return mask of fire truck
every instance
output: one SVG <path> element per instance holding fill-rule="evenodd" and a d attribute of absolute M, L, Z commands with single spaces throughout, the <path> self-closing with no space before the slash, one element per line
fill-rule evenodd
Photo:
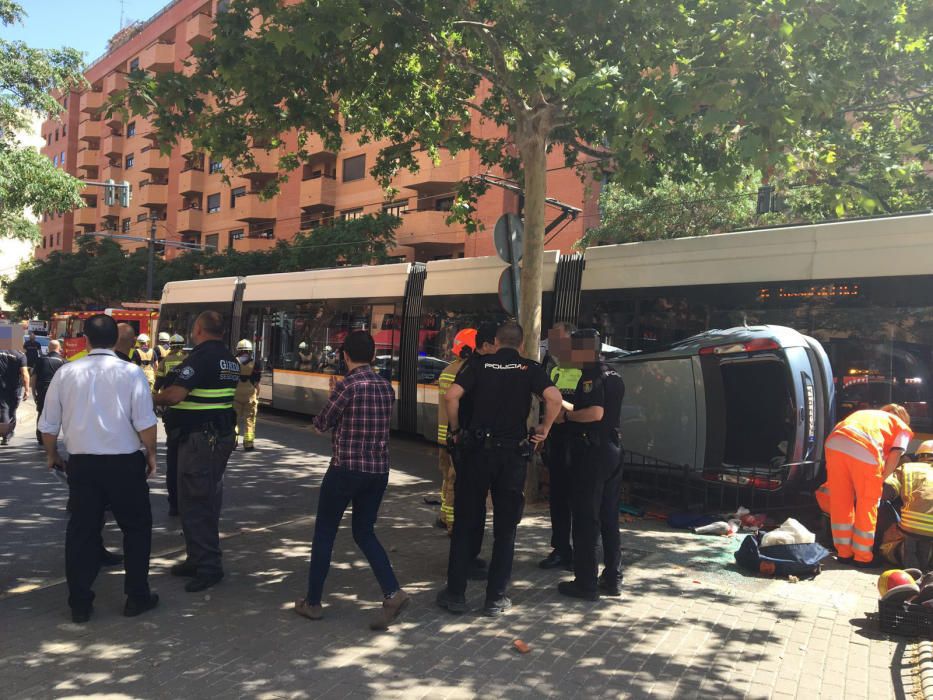
<path fill-rule="evenodd" d="M 150 307 L 145 308 L 109 308 L 102 311 L 89 311 L 65 310 L 54 313 L 51 320 L 50 337 L 60 339 L 62 343 L 62 352 L 66 360 L 72 360 L 85 355 L 87 351 L 83 328 L 86 319 L 96 314 L 103 313 L 111 316 L 119 323 L 123 322 L 131 324 L 138 334 L 143 333 L 153 336 L 156 330 L 158 319 L 158 311 Z"/>

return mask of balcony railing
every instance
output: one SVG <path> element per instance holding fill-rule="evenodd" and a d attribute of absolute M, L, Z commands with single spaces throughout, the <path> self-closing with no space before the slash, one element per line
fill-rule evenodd
<path fill-rule="evenodd" d="M 100 111 L 104 104 L 104 94 L 101 92 L 94 92 L 89 90 L 83 93 L 80 98 L 80 111 L 86 113 L 92 114 Z"/>
<path fill-rule="evenodd" d="M 86 170 L 90 168 L 97 168 L 100 164 L 100 158 L 101 152 L 98 150 L 82 149 L 77 152 L 76 159 L 76 165 L 79 170 Z"/>
<path fill-rule="evenodd" d="M 255 162 L 255 165 L 245 168 L 241 175 L 245 177 L 264 175 L 274 175 L 278 173 L 278 166 L 279 154 L 278 149 L 274 149 L 268 152 L 260 148 L 253 148 L 251 152 Z"/>
<path fill-rule="evenodd" d="M 203 225 L 203 211 L 199 208 L 187 208 L 178 211 L 176 221 L 176 230 L 181 233 L 188 232 L 198 232 L 202 231 Z"/>
<path fill-rule="evenodd" d="M 308 213 L 334 208 L 336 201 L 337 184 L 335 177 L 321 174 L 302 181 L 300 191 L 300 206 Z"/>
<path fill-rule="evenodd" d="M 162 154 L 158 147 L 154 146 L 149 146 L 143 148 L 136 160 L 138 168 L 144 172 L 157 172 L 169 169 L 169 156 Z"/>
<path fill-rule="evenodd" d="M 175 48 L 174 44 L 166 43 L 156 43 L 143 50 L 140 56 L 139 64 L 141 69 L 157 73 L 168 72 L 174 69 Z"/>
<path fill-rule="evenodd" d="M 140 185 L 137 195 L 137 200 L 139 205 L 147 208 L 165 206 L 168 198 L 168 188 L 166 184 L 154 184 L 150 183 L 144 187 Z"/>
<path fill-rule="evenodd" d="M 99 140 L 103 135 L 103 125 L 101 121 L 92 121 L 88 119 L 87 120 L 80 122 L 78 128 L 78 137 L 80 141 L 90 142 Z"/>
<path fill-rule="evenodd" d="M 97 206 L 88 206 L 74 211 L 74 221 L 75 225 L 84 226 L 95 226 L 98 222 Z"/>
<path fill-rule="evenodd" d="M 444 211 L 422 210 L 411 210 L 401 215 L 401 225 L 396 231 L 395 237 L 397 245 L 415 245 L 421 243 L 446 243 L 450 244 L 463 243 L 466 237 L 465 230 L 462 225 L 447 226 L 446 220 L 451 213 Z"/>
<path fill-rule="evenodd" d="M 258 221 L 266 221 L 275 219 L 277 215 L 276 199 L 261 201 L 258 193 L 248 193 L 235 199 L 234 216 L 236 220 L 249 222 Z"/>
<path fill-rule="evenodd" d="M 181 171 L 178 177 L 179 181 L 179 193 L 182 195 L 188 195 L 194 193 L 203 193 L 205 190 L 205 174 L 203 170 L 191 169 Z"/>
<path fill-rule="evenodd" d="M 185 26 L 185 36 L 189 45 L 194 46 L 207 40 L 211 37 L 213 30 L 213 22 L 211 17 L 203 13 L 198 13 L 188 19 Z"/>
<path fill-rule="evenodd" d="M 450 185 L 452 190 L 454 185 L 470 175 L 470 169 L 469 152 L 463 151 L 453 157 L 446 151 L 441 150 L 439 154 L 440 160 L 436 166 L 425 150 L 414 153 L 420 168 L 416 174 L 406 170 L 400 171 L 393 181 L 392 186 L 399 189 L 404 188 L 416 189 L 435 185 Z"/>
<path fill-rule="evenodd" d="M 127 82 L 125 74 L 115 71 L 103 77 L 103 93 L 109 96 L 111 96 L 127 87 Z"/>
<path fill-rule="evenodd" d="M 122 158 L 124 147 L 124 140 L 122 135 L 110 133 L 101 140 L 101 150 L 108 159 L 118 159 Z"/>

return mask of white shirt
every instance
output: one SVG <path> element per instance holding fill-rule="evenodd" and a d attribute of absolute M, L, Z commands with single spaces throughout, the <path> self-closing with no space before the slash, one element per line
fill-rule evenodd
<path fill-rule="evenodd" d="M 138 433 L 157 424 L 147 378 L 140 366 L 118 359 L 111 350 L 92 349 L 86 357 L 67 363 L 54 375 L 46 396 L 38 427 L 41 433 L 56 434 L 63 431 L 66 448 L 70 454 L 131 454 L 142 448 Z"/>

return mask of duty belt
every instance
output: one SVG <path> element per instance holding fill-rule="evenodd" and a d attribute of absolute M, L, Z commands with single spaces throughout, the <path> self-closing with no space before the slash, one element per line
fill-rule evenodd
<path fill-rule="evenodd" d="M 523 456 L 530 456 L 534 449 L 528 439 L 510 439 L 497 437 L 487 429 L 479 428 L 470 430 L 464 430 L 461 440 L 464 449 L 515 449 Z"/>
<path fill-rule="evenodd" d="M 604 435 L 598 431 L 586 431 L 578 432 L 573 435 L 574 439 L 578 440 L 588 447 L 594 447 L 602 445 L 606 441 L 607 437 L 610 442 L 617 447 L 621 446 L 621 433 L 619 429 L 614 429 L 610 431 L 608 436 Z"/>

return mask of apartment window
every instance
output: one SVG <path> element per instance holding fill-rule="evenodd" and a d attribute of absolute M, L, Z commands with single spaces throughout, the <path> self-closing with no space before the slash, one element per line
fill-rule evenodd
<path fill-rule="evenodd" d="M 346 182 L 358 180 L 363 178 L 365 174 L 365 154 L 343 160 L 343 181 Z"/>
<path fill-rule="evenodd" d="M 59 247 L 61 244 L 61 232 L 58 232 L 56 235 L 56 242 Z"/>
<path fill-rule="evenodd" d="M 408 200 L 384 204 L 383 207 L 383 212 L 389 215 L 399 217 L 408 211 Z"/>
<path fill-rule="evenodd" d="M 130 71 L 134 71 L 139 69 L 140 61 L 139 57 L 132 59 L 129 64 L 129 69 Z"/>
<path fill-rule="evenodd" d="M 209 174 L 215 174 L 223 172 L 223 165 L 222 161 L 217 161 L 211 158 L 209 162 Z"/>
<path fill-rule="evenodd" d="M 274 239 L 274 229 L 270 228 L 265 229 L 250 229 L 250 238 L 270 239 Z"/>
<path fill-rule="evenodd" d="M 205 237 L 205 247 L 216 252 L 219 248 L 219 234 L 210 234 Z"/>
<path fill-rule="evenodd" d="M 148 218 L 148 214 L 144 213 L 142 213 L 137 216 L 136 222 L 142 222 L 147 220 Z"/>
<path fill-rule="evenodd" d="M 63 124 L 61 130 L 62 136 L 64 137 L 67 133 L 67 125 Z"/>
<path fill-rule="evenodd" d="M 53 155 L 53 166 L 57 166 L 58 164 L 58 157 L 57 155 Z"/>
<path fill-rule="evenodd" d="M 220 211 L 220 193 L 216 193 L 208 195 L 207 202 L 207 213 L 215 213 Z"/>
<path fill-rule="evenodd" d="M 121 222 L 121 231 L 125 233 L 130 231 L 131 223 L 131 218 L 124 218 Z"/>
<path fill-rule="evenodd" d="M 363 208 L 355 208 L 357 209 L 346 210 L 341 213 L 341 218 L 344 220 L 353 220 L 361 218 L 363 215 Z"/>
<path fill-rule="evenodd" d="M 231 208 L 236 208 L 236 201 L 238 198 L 246 195 L 246 189 L 243 185 L 232 189 L 230 193 L 230 204 Z"/>
<path fill-rule="evenodd" d="M 59 162 L 60 166 L 64 167 L 65 163 L 65 153 L 63 150 L 60 155 Z"/>
<path fill-rule="evenodd" d="M 68 105 L 68 99 L 66 96 L 63 100 L 63 108 L 66 109 L 67 109 Z"/>
<path fill-rule="evenodd" d="M 135 160 L 134 154 L 128 154 L 125 159 L 125 169 L 129 169 L 133 168 Z"/>
<path fill-rule="evenodd" d="M 59 140 L 59 131 L 57 128 L 54 133 L 54 138 L 56 142 Z"/>
<path fill-rule="evenodd" d="M 126 130 L 126 136 L 131 137 L 136 135 L 136 126 L 135 122 L 132 122 L 127 125 Z"/>
<path fill-rule="evenodd" d="M 244 237 L 244 229 L 239 229 L 230 231 L 230 241 L 238 240 L 242 240 Z"/>
<path fill-rule="evenodd" d="M 455 199 L 454 197 L 446 197 L 435 200 L 434 207 L 435 211 L 449 211 L 452 209 Z"/>

